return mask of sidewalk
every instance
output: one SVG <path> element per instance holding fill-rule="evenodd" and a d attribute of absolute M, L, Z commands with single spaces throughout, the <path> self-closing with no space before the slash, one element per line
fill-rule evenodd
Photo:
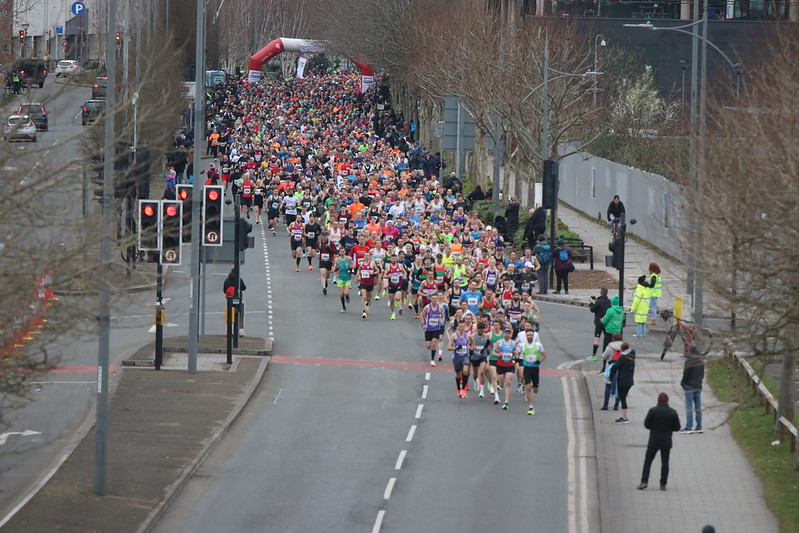
<path fill-rule="evenodd" d="M 269 357 L 241 355 L 245 351 L 262 352 L 268 343 L 263 338 L 243 337 L 231 366 L 226 365 L 222 336 L 205 337 L 199 346 L 197 374 L 187 375 L 187 355 L 183 353 L 167 353 L 161 371 L 137 367 L 129 361 L 109 403 L 106 463 L 106 494 L 100 498 L 92 493 L 95 470 L 95 429 L 91 430 L 41 489 L 2 528 L 2 532 L 88 531 L 113 533 L 146 531 L 228 429 L 253 394 L 266 369 Z M 152 346 L 145 346 L 132 358 L 138 362 L 153 359 Z M 166 339 L 166 344 L 182 345 L 186 339 Z"/>
<path fill-rule="evenodd" d="M 719 402 L 706 382 L 702 392 L 704 434 L 675 434 L 671 456 L 668 490 L 662 493 L 658 487 L 660 457 L 656 457 L 650 476 L 648 490 L 635 490 L 640 481 L 648 434 L 642 423 L 649 408 L 655 406 L 659 392 L 667 393 L 683 424 L 685 420 L 683 393 L 679 386 L 684 361 L 675 351 L 660 360 L 665 323 L 659 317 L 657 326 L 649 328 L 646 338 L 631 338 L 635 328 L 631 322 L 625 330 L 626 336 L 637 352 L 635 382 L 628 397 L 630 424 L 614 424 L 621 412 L 612 410 L 600 411 L 604 393 L 604 380 L 597 373 L 602 363 L 584 361 L 573 368 L 583 369 L 592 408 L 596 446 L 601 522 L 604 533 L 672 532 L 699 533 L 704 525 L 713 524 L 719 532 L 743 531 L 778 532 L 777 522 L 764 503 L 762 487 L 742 451 L 736 444 L 725 421 L 732 405 Z M 684 266 L 629 239 L 626 246 L 625 287 L 634 289 L 638 275 L 647 274 L 649 262 L 657 262 L 663 273 L 663 295 L 659 301 L 659 308 L 673 308 L 674 297 L 684 296 L 686 271 Z M 595 248 L 595 268 L 605 270 L 617 277 L 617 270 L 603 266 L 610 234 L 606 227 L 588 219 L 561 203 L 559 217 L 587 243 Z M 587 296 L 599 294 L 597 290 L 570 290 L 570 294 L 536 296 L 539 300 L 588 305 Z M 724 316 L 719 306 L 712 308 L 708 294 L 706 315 Z M 586 308 L 586 337 L 590 339 L 591 317 Z M 632 293 L 625 293 L 625 309 L 629 309 Z M 610 297 L 619 293 L 616 286 L 608 288 Z M 578 269 L 588 265 L 576 265 Z"/>

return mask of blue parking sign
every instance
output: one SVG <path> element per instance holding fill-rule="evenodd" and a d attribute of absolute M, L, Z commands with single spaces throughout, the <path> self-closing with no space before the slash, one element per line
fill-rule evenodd
<path fill-rule="evenodd" d="M 55 33 L 58 35 L 63 35 L 64 30 L 62 25 L 56 25 L 55 28 Z"/>
<path fill-rule="evenodd" d="M 70 11 L 71 9 L 71 13 L 75 16 L 79 16 L 81 15 L 85 12 L 86 8 L 86 7 L 84 3 L 80 1 L 75 1 L 71 6 Z"/>

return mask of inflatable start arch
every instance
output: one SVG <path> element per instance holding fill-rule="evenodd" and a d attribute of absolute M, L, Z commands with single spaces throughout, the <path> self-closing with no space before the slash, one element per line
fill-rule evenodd
<path fill-rule="evenodd" d="M 253 84 L 261 79 L 261 70 L 264 64 L 279 54 L 285 51 L 289 52 L 310 53 L 320 53 L 325 51 L 324 44 L 317 41 L 292 38 L 279 38 L 274 40 L 251 57 L 248 66 L 248 81 Z M 361 92 L 365 91 L 374 84 L 374 70 L 369 64 L 354 62 L 359 68 L 361 72 Z"/>

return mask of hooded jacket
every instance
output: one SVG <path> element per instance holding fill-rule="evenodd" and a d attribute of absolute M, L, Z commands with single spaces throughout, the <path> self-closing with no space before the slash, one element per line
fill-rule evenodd
<path fill-rule="evenodd" d="M 607 311 L 601 321 L 604 327 L 606 333 L 612 334 L 621 332 L 624 315 L 624 310 L 619 304 L 619 300 L 618 296 L 614 296 L 611 300 L 611 306 Z"/>

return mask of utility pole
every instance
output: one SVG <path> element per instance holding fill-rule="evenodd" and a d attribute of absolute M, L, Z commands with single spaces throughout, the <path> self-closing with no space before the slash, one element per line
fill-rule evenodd
<path fill-rule="evenodd" d="M 108 0 L 108 9 L 106 43 L 107 82 L 106 107 L 108 111 L 105 119 L 104 142 L 104 169 L 102 203 L 102 218 L 101 263 L 98 318 L 99 326 L 98 364 L 97 375 L 96 436 L 94 491 L 96 495 L 104 495 L 106 491 L 106 450 L 108 438 L 108 394 L 109 372 L 111 279 L 110 268 L 114 221 L 113 203 L 114 183 L 114 167 L 115 149 L 114 145 L 115 127 L 116 71 L 116 43 L 112 36 L 115 32 L 117 0 Z"/>
<path fill-rule="evenodd" d="M 192 232 L 190 274 L 191 272 L 190 297 L 188 372 L 192 374 L 197 372 L 197 346 L 199 323 L 199 307 L 200 247 L 201 243 L 200 230 L 200 202 L 203 192 L 200 176 L 201 166 L 202 142 L 205 137 L 204 127 L 205 89 L 204 85 L 205 75 L 205 44 L 206 0 L 196 0 L 197 14 L 196 27 L 194 128 L 194 176 L 192 198 Z"/>

